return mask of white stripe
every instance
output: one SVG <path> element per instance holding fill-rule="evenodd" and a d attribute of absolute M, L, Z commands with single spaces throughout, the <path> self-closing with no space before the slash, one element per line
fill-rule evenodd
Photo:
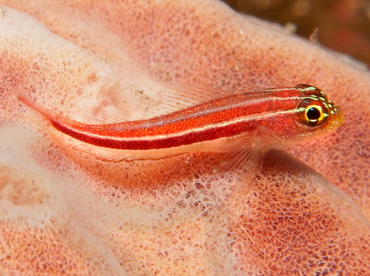
<path fill-rule="evenodd" d="M 293 100 L 302 99 L 301 95 L 295 97 L 288 97 L 290 98 L 284 97 L 272 97 L 253 100 L 253 102 L 247 104 L 246 101 L 242 101 L 238 103 L 231 105 L 227 105 L 210 109 L 203 110 L 203 111 L 188 115 L 186 119 L 207 115 L 217 112 L 218 112 L 230 109 L 238 108 L 244 106 L 246 106 L 258 103 L 262 103 L 268 101 L 274 101 Z M 178 117 L 180 118 L 175 118 L 171 120 L 168 120 L 164 123 L 169 124 L 184 120 L 184 118 Z M 154 124 L 149 127 L 154 127 L 158 125 Z M 159 126 L 163 126 L 162 122 Z M 162 117 L 166 115 L 163 115 L 159 117 Z M 238 95 L 240 94 L 235 94 Z"/>
<path fill-rule="evenodd" d="M 124 141 L 149 141 L 158 140 L 177 137 L 193 133 L 205 131 L 213 128 L 217 129 L 218 128 L 238 123 L 267 118 L 282 114 L 296 113 L 300 109 L 294 109 L 294 110 L 266 113 L 262 115 L 256 116 L 250 116 L 240 117 L 234 120 L 220 123 L 207 125 L 199 128 L 195 128 L 180 132 L 172 134 L 166 135 L 159 135 L 140 137 L 128 137 L 126 138 L 110 136 L 104 136 L 96 134 L 92 134 L 88 132 L 73 130 L 76 133 L 82 134 L 87 136 L 92 137 L 98 138 L 104 140 Z"/>

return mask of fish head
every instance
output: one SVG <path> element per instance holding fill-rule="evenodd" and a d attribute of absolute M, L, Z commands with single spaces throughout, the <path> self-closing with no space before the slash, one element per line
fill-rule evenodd
<path fill-rule="evenodd" d="M 344 117 L 341 109 L 329 99 L 325 92 L 314 86 L 303 84 L 299 84 L 295 86 L 297 94 L 290 96 L 293 101 L 289 101 L 289 107 L 282 107 L 276 111 L 276 116 L 271 116 L 260 128 L 261 145 L 265 150 L 272 149 L 284 149 L 312 138 L 326 134 L 338 128 L 344 122 Z"/>
<path fill-rule="evenodd" d="M 301 99 L 298 104 L 297 109 L 297 124 L 302 126 L 302 136 L 310 136 L 311 133 L 319 134 L 323 134 L 331 131 L 339 127 L 344 121 L 344 117 L 341 109 L 329 99 L 325 92 L 318 88 L 310 85 L 304 84 L 300 84 L 295 87 L 301 92 Z"/>

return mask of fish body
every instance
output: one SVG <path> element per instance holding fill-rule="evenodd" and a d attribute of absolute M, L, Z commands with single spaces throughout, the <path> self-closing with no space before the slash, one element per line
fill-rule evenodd
<path fill-rule="evenodd" d="M 25 104 L 36 110 L 49 120 L 52 126 L 59 131 L 73 138 L 98 147 L 141 153 L 146 152 L 181 153 L 199 151 L 209 151 L 224 152 L 237 149 L 242 143 L 257 146 L 262 152 L 273 148 L 280 149 L 290 146 L 308 138 L 326 133 L 338 127 L 343 122 L 343 116 L 341 110 L 327 98 L 324 92 L 317 88 L 309 85 L 300 84 L 291 88 L 278 88 L 246 92 L 242 93 L 219 95 L 214 98 L 208 98 L 212 91 L 205 97 L 207 101 L 196 104 L 190 104 L 179 110 L 174 110 L 170 113 L 153 117 L 149 119 L 99 125 L 93 124 L 84 124 L 59 115 L 21 95 L 19 99 Z M 195 94 L 203 94 L 205 90 L 195 89 Z M 169 101 L 176 105 L 176 97 Z"/>

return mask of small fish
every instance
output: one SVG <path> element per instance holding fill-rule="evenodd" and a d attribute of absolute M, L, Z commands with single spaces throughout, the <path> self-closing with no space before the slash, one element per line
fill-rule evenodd
<path fill-rule="evenodd" d="M 190 86 L 180 86 L 166 90 L 162 94 L 162 104 L 157 108 L 159 113 L 164 110 L 169 113 L 158 115 L 149 119 L 99 125 L 95 124 L 85 124 L 63 117 L 22 95 L 17 96 L 20 101 L 42 114 L 51 124 L 57 130 L 69 136 L 89 144 L 103 148 L 119 150 L 130 153 L 136 159 L 140 159 L 144 156 L 151 156 L 155 159 L 173 155 L 199 151 L 208 152 L 222 152 L 239 151 L 250 152 L 252 147 L 257 148 L 261 153 L 271 149 L 282 149 L 314 136 L 322 135 L 338 127 L 343 121 L 342 111 L 332 102 L 328 98 L 323 91 L 311 85 L 299 84 L 292 88 L 278 88 L 245 92 L 232 94 L 224 91 L 218 91 Z"/>

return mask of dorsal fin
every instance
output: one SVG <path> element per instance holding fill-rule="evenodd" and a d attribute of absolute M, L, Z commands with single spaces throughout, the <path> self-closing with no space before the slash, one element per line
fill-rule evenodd
<path fill-rule="evenodd" d="M 86 125 L 100 125 L 113 124 L 122 123 L 128 120 L 119 115 L 121 113 L 118 109 L 114 107 L 110 107 L 109 109 L 105 109 L 99 110 L 98 115 L 92 116 L 92 115 L 80 122 Z M 54 111 L 49 108 L 45 107 L 21 93 L 18 93 L 17 98 L 22 102 L 33 110 L 44 116 L 47 119 L 51 121 L 56 120 L 63 118 L 63 120 L 73 121 L 78 122 L 74 120 L 63 116 Z"/>
<path fill-rule="evenodd" d="M 107 106 L 109 107 L 100 108 L 97 110 L 93 117 L 88 119 L 84 121 L 84 123 L 92 125 L 100 125 L 117 124 L 122 123 L 128 121 L 128 119 L 123 117 L 122 115 L 122 111 L 117 108 L 113 106 Z"/>
<path fill-rule="evenodd" d="M 159 104 L 146 110 L 156 116 L 167 114 L 200 104 L 224 97 L 245 92 L 246 91 L 231 91 L 220 89 L 203 86 L 196 85 L 182 84 L 170 84 L 158 93 L 160 100 Z M 255 88 L 249 87 L 245 90 L 249 91 L 258 90 Z"/>

